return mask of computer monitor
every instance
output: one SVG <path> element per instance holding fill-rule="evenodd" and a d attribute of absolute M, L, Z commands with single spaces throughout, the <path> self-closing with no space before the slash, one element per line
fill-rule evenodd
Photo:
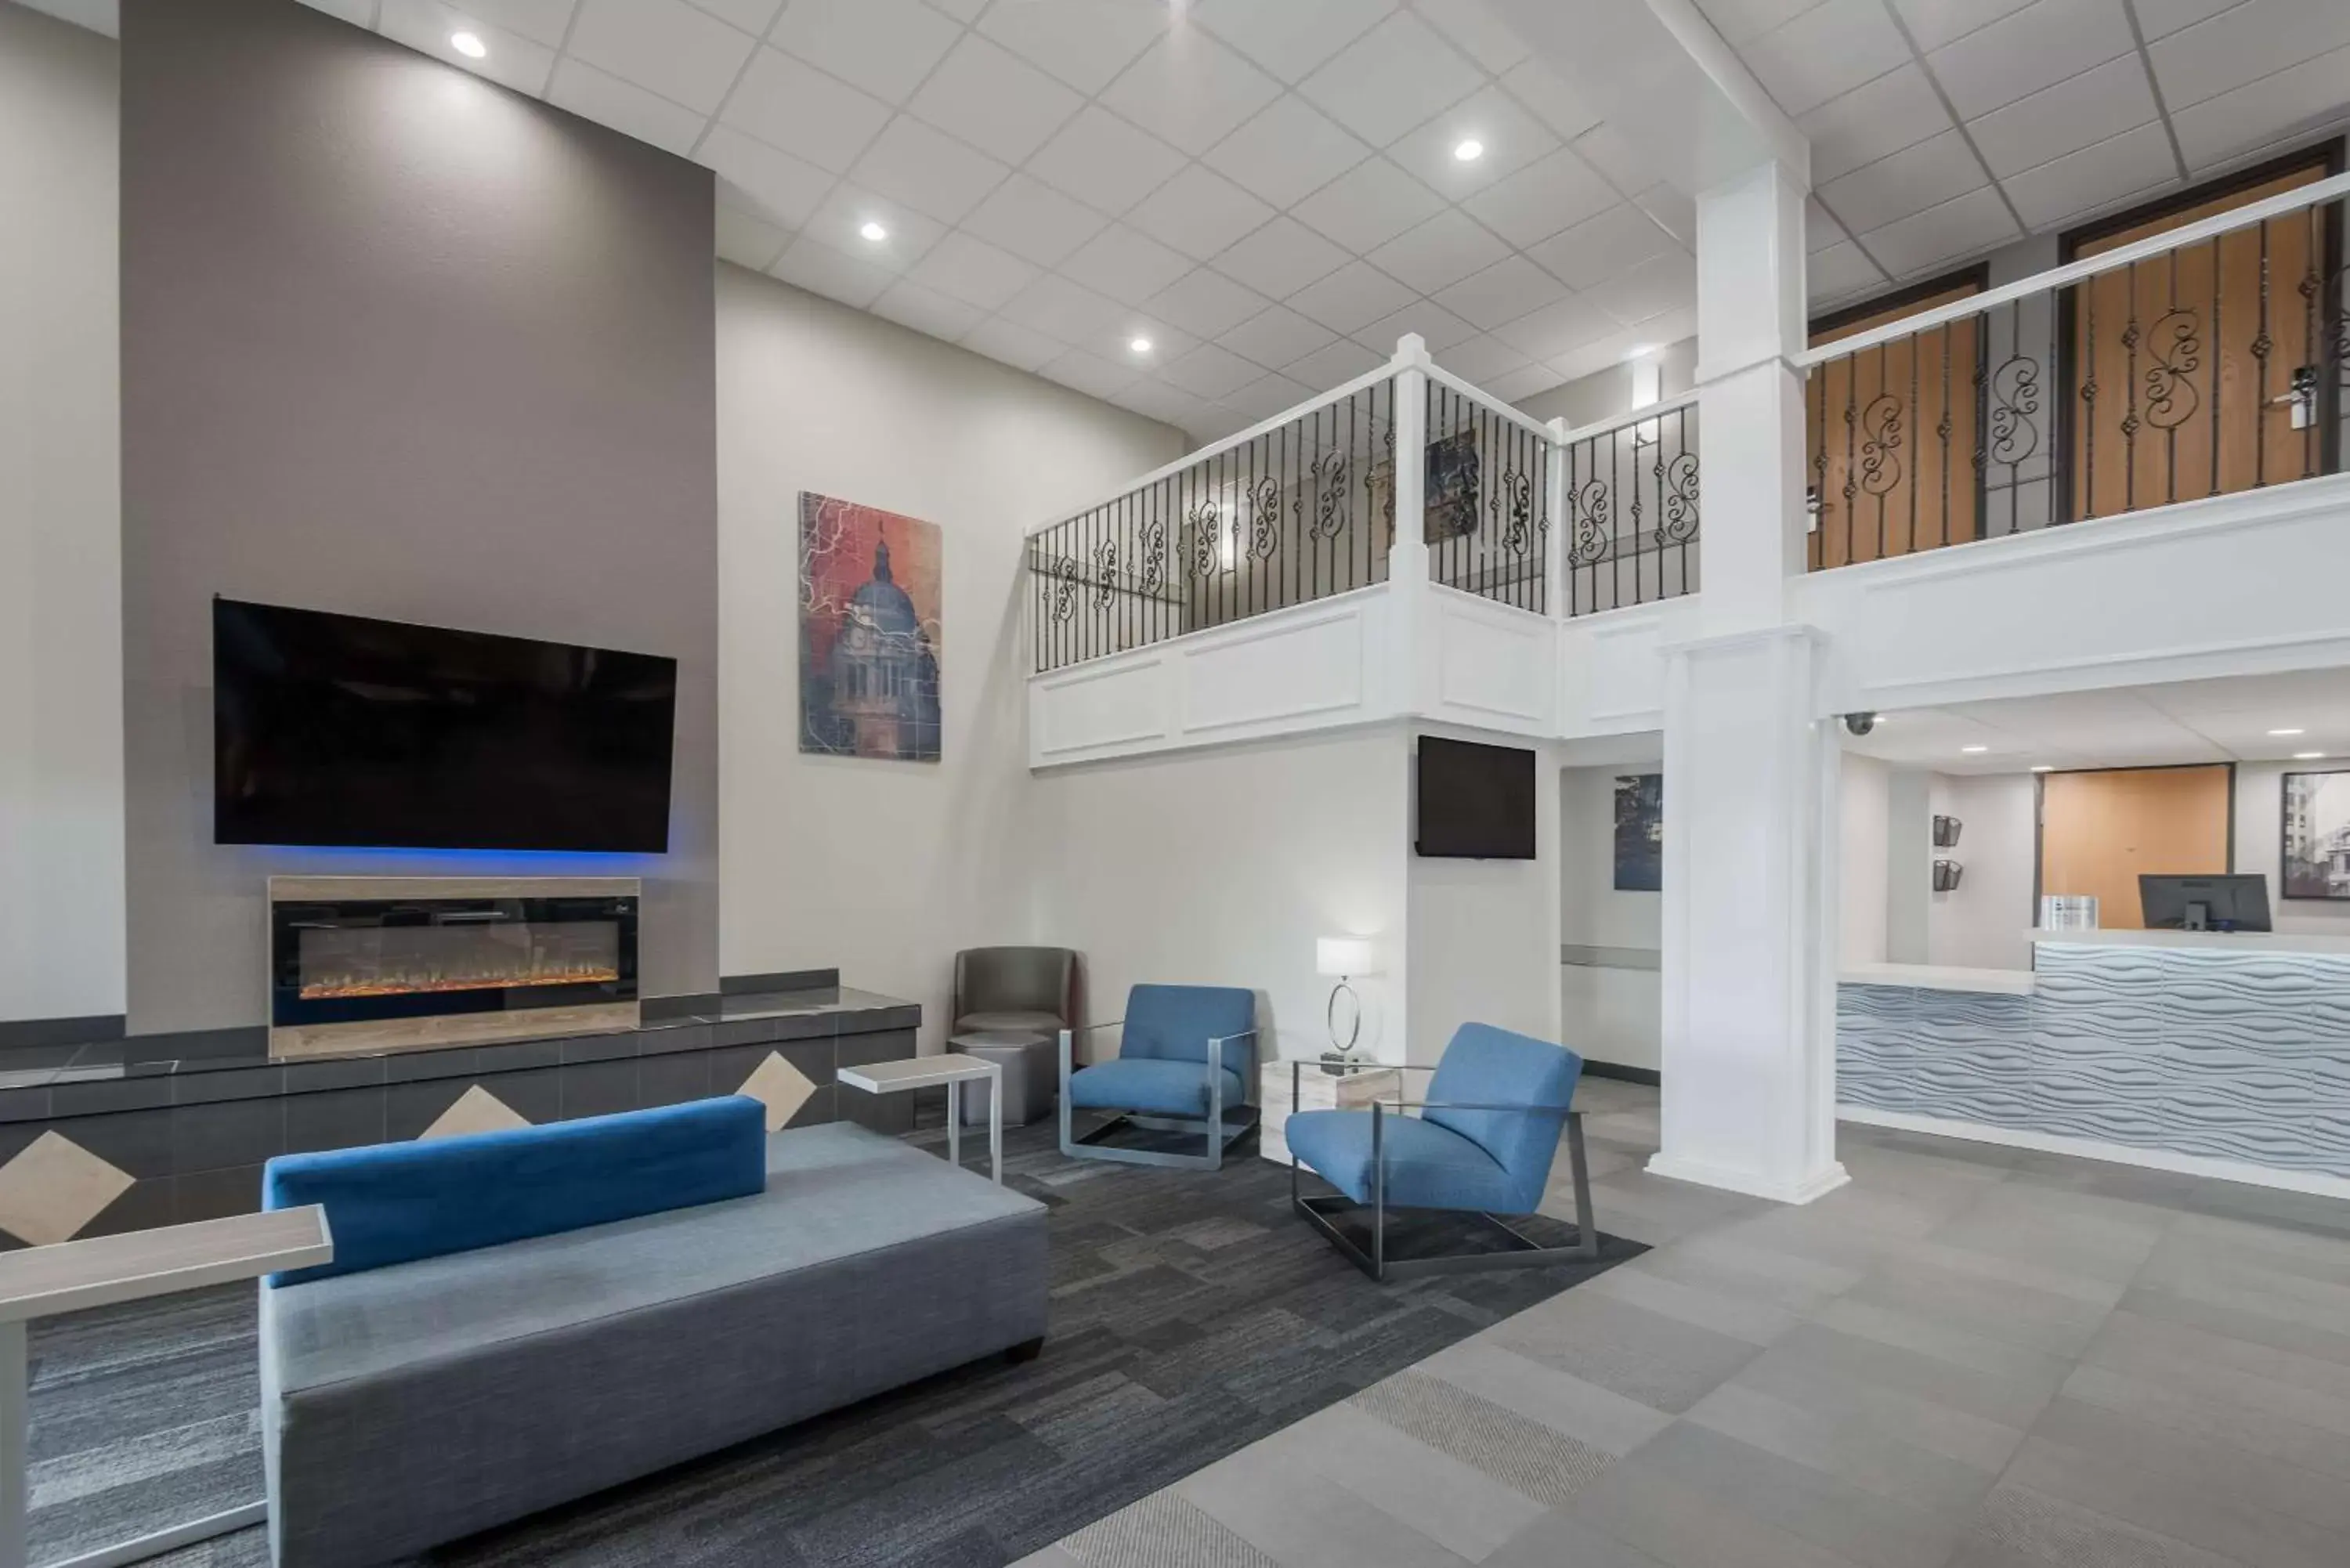
<path fill-rule="evenodd" d="M 2272 929 L 2265 877 L 2259 875 L 2222 875 L 2193 876 L 2141 874 L 2139 879 L 2143 922 L 2147 929 L 2261 932 Z"/>

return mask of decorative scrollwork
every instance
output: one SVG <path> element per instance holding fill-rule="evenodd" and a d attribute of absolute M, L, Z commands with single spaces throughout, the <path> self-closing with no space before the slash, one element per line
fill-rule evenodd
<path fill-rule="evenodd" d="M 1865 438 L 1861 447 L 1860 489 L 1882 498 L 1898 484 L 1903 473 L 1898 453 L 1905 439 L 1906 421 L 1901 401 L 1890 394 L 1882 393 L 1869 402 L 1860 420 Z"/>
<path fill-rule="evenodd" d="M 1140 592 L 1147 597 L 1156 597 L 1164 587 L 1167 574 L 1168 557 L 1167 526 L 1163 519 L 1154 515 L 1144 522 L 1139 530 L 1141 568 L 1139 582 Z"/>
<path fill-rule="evenodd" d="M 1221 517 L 1217 507 L 1212 501 L 1200 503 L 1187 513 L 1186 521 L 1191 529 L 1190 564 L 1192 576 L 1203 579 L 1213 576 L 1221 563 Z"/>
<path fill-rule="evenodd" d="M 1530 474 L 1513 467 L 1505 469 L 1499 477 L 1489 501 L 1489 511 L 1494 519 L 1496 537 L 1502 547 L 1515 555 L 1523 556 L 1531 546 L 1533 535 L 1534 484 Z"/>
<path fill-rule="evenodd" d="M 1253 559 L 1267 559 L 1278 552 L 1280 538 L 1281 489 L 1277 479 L 1269 475 L 1258 480 L 1251 490 L 1248 553 Z"/>
<path fill-rule="evenodd" d="M 1081 578 L 1079 564 L 1074 556 L 1064 555 L 1055 560 L 1049 569 L 1055 583 L 1050 600 L 1050 618 L 1056 622 L 1067 622 L 1073 615 Z"/>
<path fill-rule="evenodd" d="M 1664 497 L 1656 539 L 1657 545 L 1681 544 L 1696 536 L 1700 526 L 1699 493 L 1700 461 L 1697 454 L 1684 452 L 1662 467 L 1661 476 Z"/>
<path fill-rule="evenodd" d="M 1115 540 L 1103 540 L 1096 545 L 1093 555 L 1096 576 L 1092 601 L 1097 608 L 1107 608 L 1114 601 L 1117 591 L 1116 574 L 1118 552 Z"/>
<path fill-rule="evenodd" d="M 1573 535 L 1569 557 L 1571 564 L 1581 566 L 1596 562 L 1607 554 L 1610 540 L 1611 496 L 1607 481 L 1595 477 L 1579 487 L 1570 499 Z"/>
<path fill-rule="evenodd" d="M 1991 374 L 1989 384 L 1991 400 L 1989 458 L 2011 467 L 2022 463 L 2038 449 L 2041 432 L 2034 416 L 2041 410 L 2041 368 L 2037 361 L 2018 353 L 2001 363 Z"/>
<path fill-rule="evenodd" d="M 1349 520 L 1347 505 L 1347 455 L 1344 451 L 1334 450 L 1319 452 L 1309 466 L 1308 474 L 1314 497 L 1314 517 L 1307 532 L 1315 541 L 1327 541 L 1346 530 Z"/>

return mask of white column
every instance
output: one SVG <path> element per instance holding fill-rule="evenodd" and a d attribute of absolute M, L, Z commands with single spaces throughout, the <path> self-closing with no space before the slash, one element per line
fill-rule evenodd
<path fill-rule="evenodd" d="M 1409 333 L 1400 337 L 1393 359 L 1391 386 L 1394 441 L 1392 492 L 1395 510 L 1395 535 L 1389 556 L 1388 611 L 1389 693 L 1393 711 L 1408 715 L 1425 710 L 1424 689 L 1434 684 L 1423 671 L 1430 560 L 1424 530 L 1428 368 L 1430 360 L 1422 337 Z"/>
<path fill-rule="evenodd" d="M 1703 515 L 1697 637 L 1667 651 L 1661 1147 L 1648 1168 L 1660 1174 L 1789 1201 L 1806 1201 L 1846 1180 L 1834 1149 L 1834 996 L 1838 874 L 1837 748 L 1830 723 L 1814 715 L 1818 634 L 1789 620 L 1790 584 L 1804 568 L 1803 381 L 1789 358 L 1804 343 L 1804 191 L 1799 179 L 1768 164 L 1699 198 L 1700 420 Z"/>

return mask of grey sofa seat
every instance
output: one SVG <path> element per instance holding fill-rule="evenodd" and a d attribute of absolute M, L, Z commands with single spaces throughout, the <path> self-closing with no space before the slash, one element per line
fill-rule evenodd
<path fill-rule="evenodd" d="M 262 1400 L 274 1553 L 282 1568 L 385 1562 L 564 1502 L 1044 1335 L 1047 1304 L 1044 1206 L 898 1142 L 844 1123 L 777 1134 L 769 1140 L 768 1189 L 760 1195 L 261 1292 Z"/>
<path fill-rule="evenodd" d="M 1050 1012 L 1005 1010 L 979 1012 L 962 1016 L 956 1022 L 955 1033 L 1033 1033 L 1053 1038 L 1069 1025 L 1061 1015 Z"/>

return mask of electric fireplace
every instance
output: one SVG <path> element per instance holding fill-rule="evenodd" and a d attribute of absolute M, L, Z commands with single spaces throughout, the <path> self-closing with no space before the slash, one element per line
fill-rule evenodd
<path fill-rule="evenodd" d="M 638 880 L 631 878 L 481 878 L 281 877 L 269 879 L 271 1054 L 285 1057 L 419 1049 L 521 1037 L 629 1028 L 638 1024 Z"/>

